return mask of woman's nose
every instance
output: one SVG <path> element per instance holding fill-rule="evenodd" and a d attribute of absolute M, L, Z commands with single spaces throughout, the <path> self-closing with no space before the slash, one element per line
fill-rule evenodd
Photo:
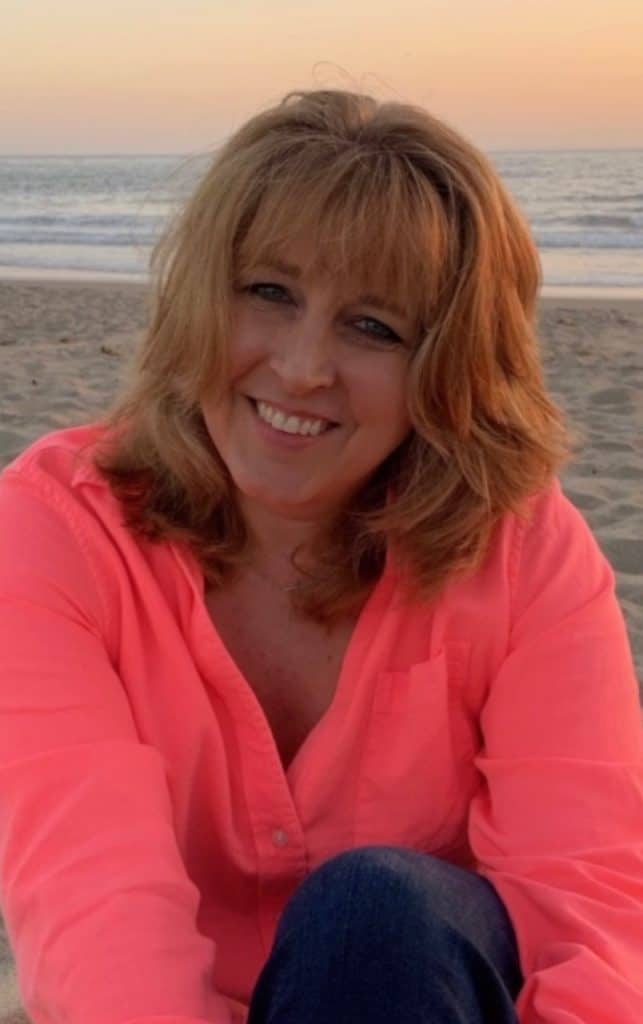
<path fill-rule="evenodd" d="M 330 331 L 320 326 L 307 327 L 298 325 L 293 327 L 287 338 L 281 338 L 273 353 L 271 360 L 272 369 L 279 375 L 285 389 L 292 393 L 305 392 L 318 387 L 330 387 L 334 382 L 336 375 Z"/>

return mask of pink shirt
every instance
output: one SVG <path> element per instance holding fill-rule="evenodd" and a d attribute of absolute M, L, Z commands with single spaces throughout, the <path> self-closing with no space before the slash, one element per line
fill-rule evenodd
<path fill-rule="evenodd" d="M 122 525 L 116 499 L 79 450 L 99 434 L 98 423 L 48 434 L 22 453 L 0 477 L 0 893 L 25 1005 L 35 1024 L 228 1024 L 234 1000 L 247 1004 L 285 902 L 310 871 L 334 853 L 366 843 L 402 844 L 476 870 L 493 882 L 515 925 L 525 983 L 517 1004 L 521 1024 L 640 1024 L 643 1019 L 643 810 L 642 741 L 637 688 L 624 620 L 614 592 L 614 574 L 581 515 L 564 495 L 558 482 L 532 500 L 535 517 L 528 527 L 509 514 L 496 532 L 485 566 L 468 580 L 451 584 L 440 601 L 410 608 L 399 602 L 400 580 L 392 559 L 363 611 L 346 652 L 334 701 L 284 772 L 263 710 L 212 626 L 204 604 L 204 580 L 196 560 L 182 544 L 137 542 Z"/>

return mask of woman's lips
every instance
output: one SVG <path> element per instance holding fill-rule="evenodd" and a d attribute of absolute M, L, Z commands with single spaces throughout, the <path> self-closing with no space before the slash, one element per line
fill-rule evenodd
<path fill-rule="evenodd" d="M 253 397 L 248 395 L 247 397 L 253 404 L 256 410 L 259 401 L 282 413 L 286 416 L 295 416 L 299 419 L 304 420 L 320 420 L 330 426 L 335 426 L 339 425 L 338 421 L 334 421 L 333 419 L 318 412 L 305 411 L 294 409 L 289 409 L 277 402 L 266 399 Z"/>
<path fill-rule="evenodd" d="M 304 435 L 292 433 L 277 429 L 260 417 L 254 399 L 249 398 L 248 402 L 252 412 L 252 416 L 261 437 L 271 443 L 288 448 L 299 448 L 308 446 L 320 441 L 327 435 L 334 431 L 338 425 L 333 423 L 316 435 Z M 311 419 L 314 417 L 306 417 Z"/>

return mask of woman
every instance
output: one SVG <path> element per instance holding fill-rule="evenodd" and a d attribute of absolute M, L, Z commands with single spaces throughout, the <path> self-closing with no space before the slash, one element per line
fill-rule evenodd
<path fill-rule="evenodd" d="M 295 94 L 245 124 L 224 147 L 156 252 L 152 321 L 118 399 L 103 420 L 46 435 L 6 468 L 0 492 L 3 629 L 0 889 L 25 1005 L 35 1024 L 222 1024 L 247 1017 L 249 1024 L 378 1021 L 550 1024 L 638 1024 L 643 1019 L 641 730 L 632 660 L 610 568 L 580 513 L 566 500 L 555 474 L 572 454 L 562 415 L 545 391 L 533 326 L 540 268 L 528 230 L 486 159 L 459 135 L 421 110 L 338 91 Z"/>

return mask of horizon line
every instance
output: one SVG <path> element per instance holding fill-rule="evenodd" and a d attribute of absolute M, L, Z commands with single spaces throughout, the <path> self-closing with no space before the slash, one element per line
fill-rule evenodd
<path fill-rule="evenodd" d="M 40 152 L 0 152 L 0 159 L 46 158 L 55 159 L 64 159 L 78 157 L 103 158 L 138 157 L 193 157 L 199 155 L 212 155 L 212 151 L 207 149 L 193 151 L 125 152 L 79 152 L 62 153 Z M 643 152 L 643 146 L 596 146 L 588 147 L 584 146 L 572 147 L 551 146 L 531 147 L 497 147 L 487 148 L 477 144 L 478 149 L 485 153 L 565 153 L 576 152 L 580 153 L 601 152 Z"/>

